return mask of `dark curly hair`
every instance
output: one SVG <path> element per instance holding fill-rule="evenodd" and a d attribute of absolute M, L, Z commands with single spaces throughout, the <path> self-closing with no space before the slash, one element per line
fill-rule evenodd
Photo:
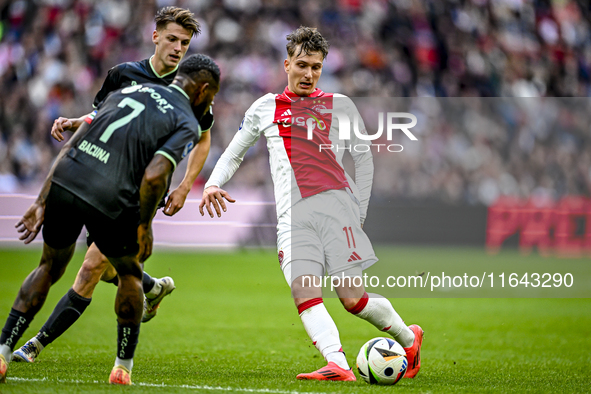
<path fill-rule="evenodd" d="M 211 78 L 218 85 L 220 81 L 220 71 L 219 67 L 209 56 L 202 54 L 194 54 L 187 57 L 180 63 L 178 71 L 179 74 L 184 74 L 194 79 L 197 75 L 200 78 L 207 79 Z"/>
<path fill-rule="evenodd" d="M 291 58 L 295 53 L 298 46 L 300 46 L 299 51 L 296 56 L 298 56 L 303 52 L 307 55 L 318 52 L 322 54 L 324 60 L 328 54 L 329 43 L 328 43 L 316 28 L 300 26 L 297 30 L 286 36 L 288 42 L 286 46 L 288 55 Z"/>

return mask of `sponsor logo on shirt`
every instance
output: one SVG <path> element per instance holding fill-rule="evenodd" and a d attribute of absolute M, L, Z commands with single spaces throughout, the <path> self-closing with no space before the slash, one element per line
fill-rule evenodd
<path fill-rule="evenodd" d="M 298 126 L 312 128 L 312 131 L 316 126 L 321 130 L 326 130 L 326 125 L 324 121 L 316 116 L 312 113 L 308 112 L 303 112 L 306 117 L 302 116 L 292 116 L 292 111 L 289 109 L 282 113 L 279 117 L 275 122 L 278 123 L 282 123 L 286 127 L 290 127 L 294 124 Z M 321 105 L 311 108 L 316 111 L 316 108 L 325 110 L 327 108 Z"/>
<path fill-rule="evenodd" d="M 182 158 L 186 157 L 191 151 L 193 149 L 194 145 L 193 141 L 192 141 L 188 143 L 187 144 L 182 154 Z"/>
<path fill-rule="evenodd" d="M 284 258 L 284 254 L 283 250 L 280 250 L 278 254 L 278 258 L 280 266 L 283 262 Z"/>
<path fill-rule="evenodd" d="M 156 101 L 158 105 L 157 109 L 163 113 L 167 113 L 167 110 L 170 109 L 174 110 L 174 106 L 168 103 L 168 101 L 161 96 L 155 89 L 148 87 L 144 87 L 141 85 L 133 85 L 123 89 L 120 91 L 124 94 L 129 94 L 136 91 L 142 93 L 149 93 L 151 98 Z"/>

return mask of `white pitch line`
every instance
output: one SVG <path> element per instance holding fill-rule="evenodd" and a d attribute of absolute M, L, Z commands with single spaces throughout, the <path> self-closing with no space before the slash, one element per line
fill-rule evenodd
<path fill-rule="evenodd" d="M 160 384 L 142 383 L 137 384 L 143 387 L 151 387 L 174 388 L 192 389 L 199 390 L 224 391 L 234 391 L 254 393 L 287 394 L 322 394 L 317 392 L 305 392 L 289 391 L 273 389 L 240 388 L 213 386 L 185 385 L 170 385 Z"/>
<path fill-rule="evenodd" d="M 135 386 L 159 388 L 189 389 L 196 390 L 207 390 L 211 391 L 238 392 L 257 393 L 280 394 L 323 394 L 319 392 L 306 392 L 290 391 L 274 389 L 262 389 L 252 388 L 230 387 L 214 386 L 202 385 L 169 385 L 162 383 L 158 384 L 152 383 L 143 383 L 141 382 L 132 384 Z M 58 379 L 52 380 L 45 378 L 40 379 L 36 378 L 7 377 L 7 381 L 26 382 L 36 382 L 59 383 L 82 384 L 107 384 L 107 381 L 95 381 L 68 380 Z"/>

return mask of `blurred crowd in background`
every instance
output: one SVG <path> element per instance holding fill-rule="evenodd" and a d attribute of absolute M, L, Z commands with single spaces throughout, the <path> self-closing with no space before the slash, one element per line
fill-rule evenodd
<path fill-rule="evenodd" d="M 591 94 L 591 7 L 587 1 L 563 0 L 195 0 L 101 0 L 0 0 L 0 192 L 13 192 L 36 187 L 45 176 L 61 145 L 49 136 L 53 120 L 60 116 L 77 117 L 92 110 L 91 104 L 109 69 L 118 63 L 143 59 L 153 54 L 152 34 L 156 9 L 170 4 L 191 9 L 200 20 L 202 33 L 192 41 L 189 53 L 201 52 L 213 57 L 222 69 L 222 87 L 213 105 L 216 122 L 212 131 L 212 149 L 198 185 L 193 189 L 199 193 L 216 160 L 236 132 L 245 110 L 262 94 L 282 91 L 287 82 L 282 61 L 286 57 L 285 36 L 300 25 L 316 26 L 332 45 L 318 87 L 329 92 L 338 92 L 354 97 L 405 97 L 419 119 L 417 142 L 405 143 L 402 153 L 377 152 L 373 198 L 414 202 L 428 201 L 455 204 L 490 204 L 502 193 L 526 197 L 537 194 L 556 199 L 566 194 L 591 195 L 591 140 L 588 99 Z M 242 167 L 231 182 L 237 187 L 260 187 L 272 190 L 265 141 L 260 141 L 248 154 Z M 491 97 L 529 98 L 505 100 Z M 559 100 L 546 97 L 570 97 Z"/>

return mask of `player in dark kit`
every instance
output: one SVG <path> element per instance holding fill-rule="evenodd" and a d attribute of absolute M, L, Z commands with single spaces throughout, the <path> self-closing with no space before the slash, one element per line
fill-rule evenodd
<path fill-rule="evenodd" d="M 111 92 L 122 88 L 150 82 L 166 86 L 172 82 L 177 72 L 178 64 L 188 49 L 192 36 L 199 34 L 199 25 L 190 11 L 176 7 L 164 7 L 155 16 L 156 28 L 152 37 L 155 44 L 155 53 L 151 58 L 138 61 L 119 64 L 110 70 L 100 90 L 95 97 L 93 105 L 96 109 Z M 115 270 L 95 244 L 91 232 L 86 239 L 89 247 L 73 286 L 59 301 L 51 315 L 36 335 L 15 351 L 13 357 L 13 361 L 33 362 L 43 349 L 59 337 L 74 324 L 90 303 L 96 285 L 101 280 L 117 285 L 118 279 Z M 208 155 L 210 146 L 210 129 L 213 123 L 213 117 L 211 110 L 201 119 L 200 124 L 203 129 L 199 143 L 189 156 L 187 170 L 181 184 L 171 193 L 166 205 L 163 198 L 160 206 L 165 208 L 165 214 L 173 215 L 181 209 L 188 194 Z M 142 322 L 150 321 L 156 314 L 161 301 L 175 289 L 174 282 L 171 277 L 155 278 L 144 272 L 142 282 L 145 298 Z M 62 133 L 66 130 L 75 132 L 88 115 L 70 119 L 61 117 L 55 120 L 51 133 L 53 137 L 59 141 L 64 139 Z"/>
<path fill-rule="evenodd" d="M 142 311 L 142 263 L 151 255 L 153 240 L 151 224 L 159 201 L 165 193 L 169 177 L 180 160 L 189 153 L 198 141 L 201 129 L 195 115 L 200 119 L 206 113 L 219 89 L 219 67 L 206 55 L 192 55 L 182 63 L 172 84 L 167 87 L 151 84 L 132 86 L 113 93 L 100 105 L 94 119 L 89 119 L 63 148 L 50 172 L 38 198 L 18 223 L 19 229 L 27 239 L 34 239 L 43 221 L 43 252 L 39 266 L 26 278 L 18 294 L 0 337 L 0 381 L 4 381 L 14 346 L 44 303 L 50 288 L 62 275 L 73 254 L 77 237 L 84 224 L 93 235 L 95 242 L 116 269 L 119 281 L 115 307 L 118 318 L 118 337 L 116 362 L 109 379 L 112 384 L 129 384 L 134 352 L 138 341 Z"/>

